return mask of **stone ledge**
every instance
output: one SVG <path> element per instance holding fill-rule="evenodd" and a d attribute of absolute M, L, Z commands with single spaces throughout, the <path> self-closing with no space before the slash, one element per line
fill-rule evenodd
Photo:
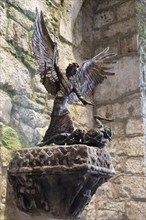
<path fill-rule="evenodd" d="M 13 153 L 13 157 L 10 163 L 8 171 L 8 178 L 13 188 L 18 208 L 24 211 L 24 212 L 35 213 L 47 212 L 50 217 L 61 218 L 77 218 L 89 202 L 99 186 L 105 182 L 115 174 L 114 169 L 111 163 L 110 155 L 105 150 L 85 145 L 66 145 L 64 146 L 50 146 L 41 148 L 39 147 L 25 149 L 16 151 Z"/>

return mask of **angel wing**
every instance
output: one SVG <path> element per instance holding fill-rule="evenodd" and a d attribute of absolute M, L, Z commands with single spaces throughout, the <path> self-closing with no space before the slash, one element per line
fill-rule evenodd
<path fill-rule="evenodd" d="M 102 83 L 107 77 L 108 76 L 114 75 L 115 73 L 110 72 L 111 67 L 108 65 L 115 62 L 116 61 L 112 59 L 117 55 L 113 53 L 108 53 L 109 47 L 105 49 L 100 53 L 91 59 L 88 60 L 84 62 L 75 75 L 69 78 L 69 79 L 74 87 L 78 90 L 81 96 L 83 96 L 88 93 L 96 87 L 97 85 Z M 70 102 L 77 101 L 79 101 L 78 98 L 75 93 L 71 93 L 69 99 L 70 97 Z"/>
<path fill-rule="evenodd" d="M 51 39 L 49 35 L 46 27 L 44 21 L 44 19 L 42 11 L 41 12 L 39 16 L 39 14 L 37 8 L 36 11 L 36 15 L 34 25 L 34 31 L 32 41 L 32 46 L 33 52 L 38 64 L 41 75 L 42 82 L 45 87 L 49 93 L 50 93 L 55 96 L 58 90 L 57 86 L 58 78 L 56 73 L 53 67 L 54 67 L 54 61 L 57 65 L 58 59 L 58 52 L 56 48 L 55 50 L 55 45 Z"/>

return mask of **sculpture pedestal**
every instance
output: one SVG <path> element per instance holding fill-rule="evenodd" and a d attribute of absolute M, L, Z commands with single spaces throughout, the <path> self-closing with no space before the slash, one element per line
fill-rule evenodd
<path fill-rule="evenodd" d="M 13 152 L 13 157 L 10 163 L 8 171 L 8 177 L 15 193 L 16 203 L 19 209 L 23 210 L 25 212 L 36 213 L 37 215 L 41 212 L 48 212 L 48 215 L 54 218 L 60 218 L 64 219 L 69 218 L 74 218 L 78 217 L 88 203 L 98 187 L 105 182 L 115 174 L 114 168 L 113 168 L 109 154 L 103 149 L 101 149 L 84 145 L 71 145 L 67 146 L 55 146 L 28 148 Z"/>

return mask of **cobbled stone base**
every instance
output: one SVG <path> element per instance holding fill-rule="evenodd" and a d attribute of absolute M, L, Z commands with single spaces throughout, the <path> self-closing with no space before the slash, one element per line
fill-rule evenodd
<path fill-rule="evenodd" d="M 104 149 L 100 149 L 83 145 L 72 145 L 70 146 L 52 146 L 40 148 L 39 147 L 20 150 L 13 153 L 13 157 L 10 163 L 8 171 L 8 177 L 14 191 L 17 205 L 19 209 L 23 210 L 25 212 L 38 213 L 43 211 L 56 218 L 75 218 L 79 216 L 85 207 L 90 201 L 97 188 L 105 182 L 115 174 L 114 168 L 113 168 L 109 154 Z"/>

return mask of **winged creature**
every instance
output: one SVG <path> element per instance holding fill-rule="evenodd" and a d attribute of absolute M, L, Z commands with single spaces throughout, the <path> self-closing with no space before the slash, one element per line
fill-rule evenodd
<path fill-rule="evenodd" d="M 48 32 L 44 20 L 44 16 L 41 10 L 40 15 L 36 9 L 36 15 L 34 25 L 34 31 L 32 41 L 32 46 L 33 52 L 38 64 L 42 83 L 48 92 L 49 93 L 55 96 L 54 104 L 53 109 L 51 116 L 51 121 L 49 126 L 46 132 L 40 145 L 41 146 L 54 143 L 56 140 L 56 143 L 64 143 L 64 139 L 65 139 L 73 135 L 75 141 L 79 141 L 79 133 L 81 133 L 80 129 L 75 130 L 72 119 L 70 113 L 67 108 L 68 104 L 69 103 L 81 101 L 85 105 L 92 105 L 92 103 L 88 101 L 84 98 L 85 94 L 94 89 L 97 85 L 102 83 L 108 76 L 114 75 L 114 73 L 110 72 L 109 63 L 112 63 L 112 61 L 116 54 L 108 53 L 109 48 L 104 49 L 102 52 L 92 58 L 87 60 L 80 66 L 76 63 L 72 63 L 67 66 L 65 75 L 60 70 L 58 64 L 58 56 L 57 43 L 53 42 Z"/>

